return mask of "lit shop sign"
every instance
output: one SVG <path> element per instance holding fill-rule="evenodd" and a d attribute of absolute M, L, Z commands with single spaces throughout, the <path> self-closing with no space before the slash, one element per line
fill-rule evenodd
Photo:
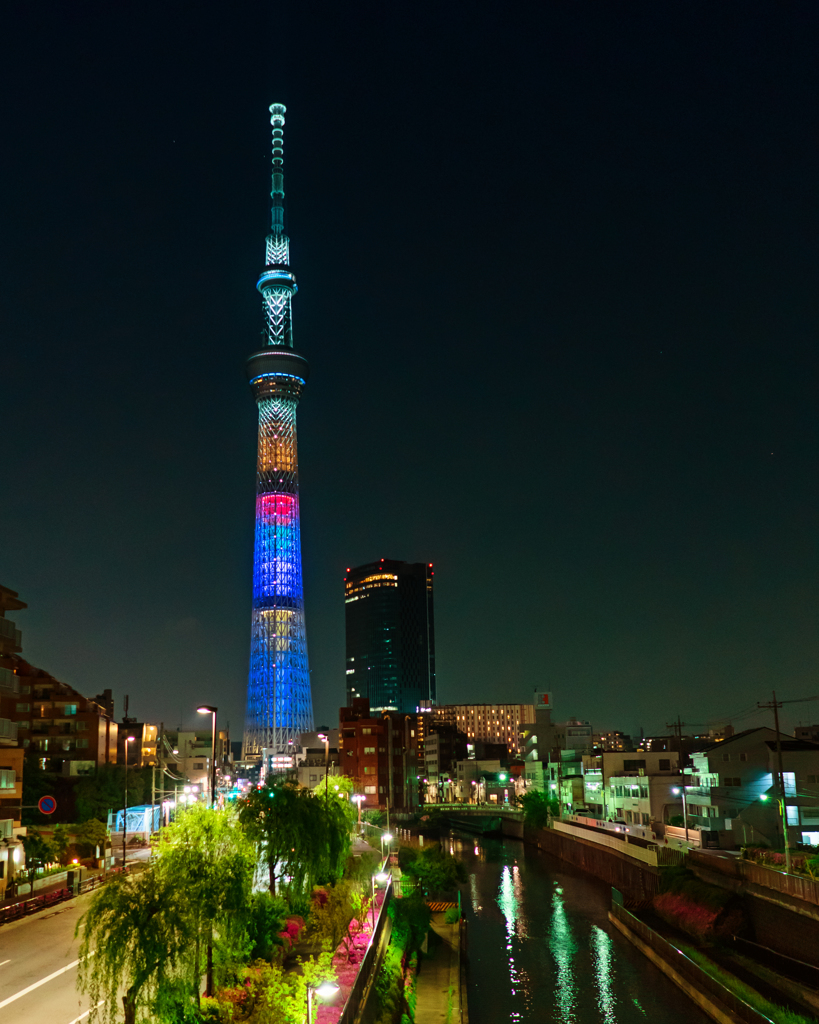
<path fill-rule="evenodd" d="M 535 709 L 552 709 L 552 692 L 547 692 L 535 691 Z"/>

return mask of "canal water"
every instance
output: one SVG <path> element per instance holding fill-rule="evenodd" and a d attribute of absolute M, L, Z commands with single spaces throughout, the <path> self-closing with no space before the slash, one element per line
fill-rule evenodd
<path fill-rule="evenodd" d="M 704 1024 L 710 1020 L 607 920 L 611 890 L 607 885 L 515 839 L 476 839 L 462 834 L 443 839 L 443 845 L 464 862 L 469 877 L 463 901 L 468 933 L 468 1008 L 470 1024 L 590 1024 L 595 1021 L 604 1024 Z"/>

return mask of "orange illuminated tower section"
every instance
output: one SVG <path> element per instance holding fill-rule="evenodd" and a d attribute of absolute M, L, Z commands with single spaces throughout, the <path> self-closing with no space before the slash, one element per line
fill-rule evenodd
<path fill-rule="evenodd" d="M 292 299 L 298 289 L 290 265 L 289 240 L 284 231 L 283 131 L 286 107 L 276 103 L 270 107 L 272 130 L 272 226 L 266 241 L 266 264 L 257 284 L 264 307 L 264 347 L 248 358 L 248 376 L 259 414 L 251 651 L 243 748 L 244 759 L 259 758 L 264 751 L 279 757 L 279 765 L 292 753 L 301 733 L 314 730 L 306 636 L 300 537 L 296 409 L 310 370 L 306 358 L 293 349 Z"/>

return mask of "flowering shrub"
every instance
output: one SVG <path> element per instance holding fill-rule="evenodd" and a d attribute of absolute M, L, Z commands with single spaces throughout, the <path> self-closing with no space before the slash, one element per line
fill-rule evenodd
<path fill-rule="evenodd" d="M 786 866 L 786 861 L 784 853 L 780 853 L 764 847 L 744 847 L 742 853 L 744 858 L 758 864 L 774 868 L 778 870 L 784 870 Z M 819 878 L 819 856 L 791 856 L 791 874 L 805 874 L 812 878 Z"/>

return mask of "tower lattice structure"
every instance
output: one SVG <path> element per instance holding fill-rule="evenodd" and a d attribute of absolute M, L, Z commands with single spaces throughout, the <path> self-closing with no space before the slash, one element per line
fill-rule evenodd
<path fill-rule="evenodd" d="M 310 370 L 306 359 L 292 347 L 292 300 L 297 290 L 296 279 L 290 268 L 289 239 L 284 231 L 283 131 L 286 107 L 275 103 L 270 108 L 272 129 L 272 225 L 266 241 L 266 263 L 257 283 L 264 309 L 264 347 L 250 356 L 247 365 L 249 381 L 259 413 L 251 652 L 243 749 L 244 758 L 258 758 L 264 749 L 279 756 L 293 753 L 301 732 L 314 730 L 306 637 L 301 556 L 296 419 L 296 408 Z"/>

